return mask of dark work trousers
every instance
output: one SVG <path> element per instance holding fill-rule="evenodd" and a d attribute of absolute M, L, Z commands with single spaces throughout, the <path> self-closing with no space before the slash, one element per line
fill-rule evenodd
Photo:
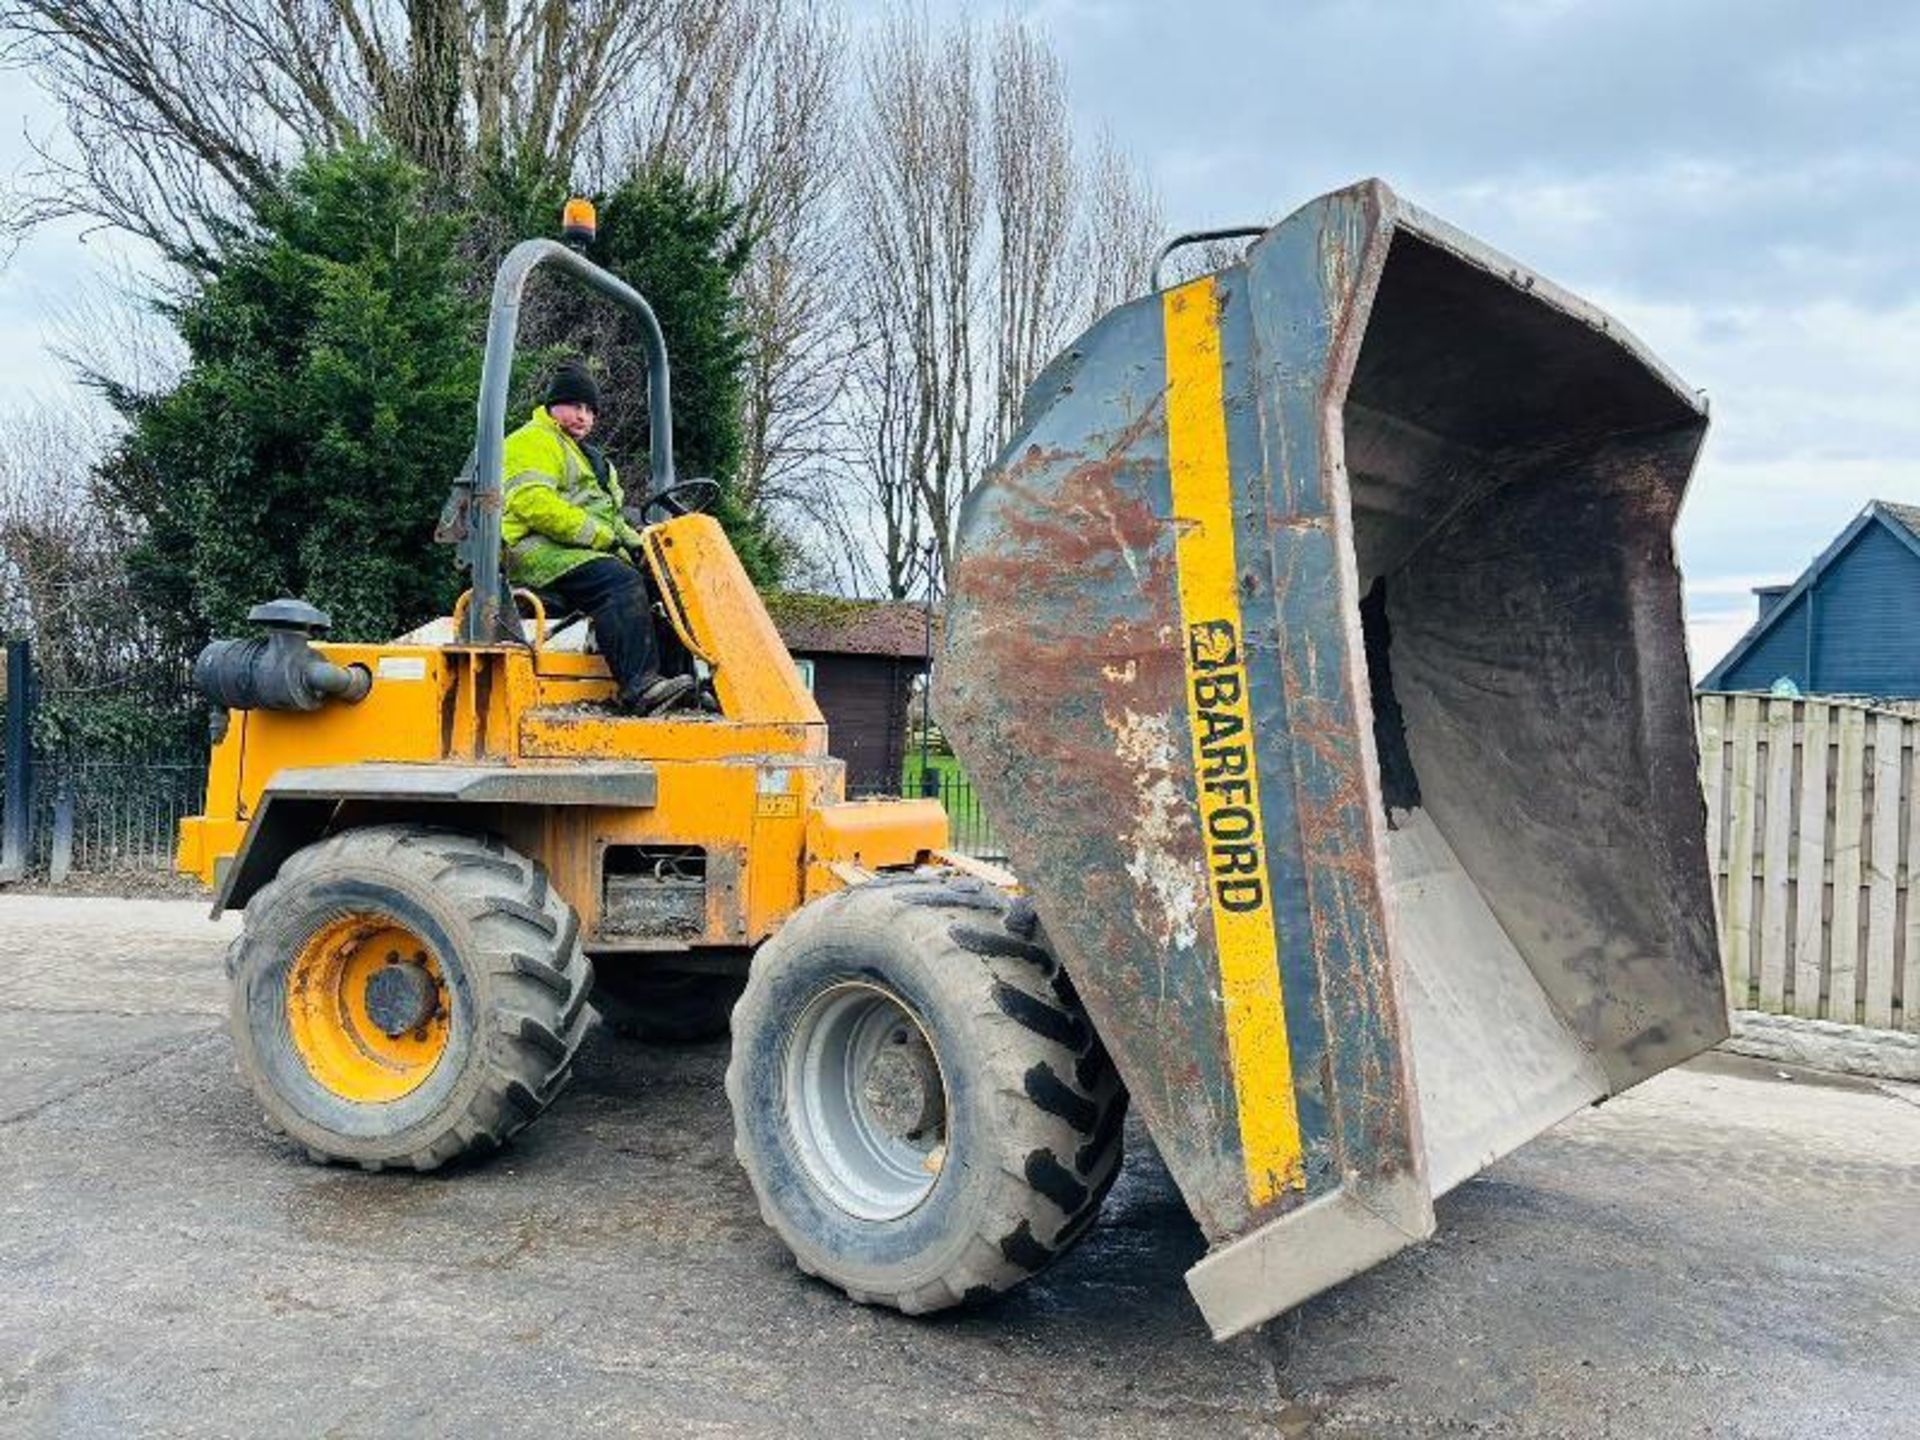
<path fill-rule="evenodd" d="M 641 690 L 658 676 L 660 659 L 648 584 L 640 571 L 634 566 L 610 557 L 591 560 L 570 570 L 544 587 L 567 607 L 590 615 L 601 652 L 605 657 L 618 688 L 621 704 L 631 707 L 637 701 Z"/>

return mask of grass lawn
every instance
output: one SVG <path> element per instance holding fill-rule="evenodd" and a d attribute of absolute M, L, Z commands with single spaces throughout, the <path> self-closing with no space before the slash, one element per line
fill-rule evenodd
<path fill-rule="evenodd" d="M 937 775 L 942 786 L 949 788 L 967 783 L 955 756 L 937 751 L 929 751 L 925 768 Z M 901 794 L 911 796 L 921 795 L 922 764 L 920 750 L 910 744 L 903 767 Z"/>

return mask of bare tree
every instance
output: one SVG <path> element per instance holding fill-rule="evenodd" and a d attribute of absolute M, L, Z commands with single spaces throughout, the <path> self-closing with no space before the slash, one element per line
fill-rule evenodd
<path fill-rule="evenodd" d="M 1160 225 L 1152 193 L 1112 142 L 1100 140 L 1088 165 L 1078 159 L 1064 70 L 1038 33 L 1014 20 L 993 31 L 984 65 L 975 31 L 964 20 L 936 34 L 917 11 L 903 8 L 885 19 L 862 59 L 858 159 L 850 174 L 860 352 L 850 371 L 860 450 L 856 485 L 876 508 L 888 592 L 903 595 L 922 537 L 935 546 L 937 586 L 950 566 L 959 507 L 1016 424 L 1024 391 L 1076 325 L 1141 289 Z M 910 525 L 897 509 L 903 494 L 917 499 L 918 514 Z"/>
<path fill-rule="evenodd" d="M 884 389 L 869 405 L 888 422 L 870 437 L 868 463 L 875 493 L 893 494 L 893 474 L 904 476 L 915 494 L 943 575 L 948 567 L 957 509 L 977 478 L 980 353 L 975 329 L 983 291 L 980 272 L 986 236 L 987 182 L 977 41 L 965 23 L 935 36 L 918 13 L 899 10 L 884 20 L 862 61 L 863 119 L 854 178 L 853 222 L 861 257 L 860 286 L 871 343 L 881 348 L 868 367 L 870 381 Z M 886 561 L 892 589 L 907 559 L 890 549 Z"/>
<path fill-rule="evenodd" d="M 1146 292 L 1152 262 L 1166 228 L 1158 200 L 1138 168 L 1108 132 L 1101 135 L 1084 178 L 1081 244 L 1083 248 L 1085 284 L 1083 322 L 1088 322 L 1121 303 Z"/>
<path fill-rule="evenodd" d="M 107 417 L 92 409 L 56 411 L 46 407 L 0 414 L 0 632 L 29 635 L 35 642 L 38 666 L 49 687 L 71 686 L 86 676 L 136 657 L 143 639 L 131 629 L 136 617 L 120 560 L 126 538 L 93 496 L 89 470 L 108 433 Z"/>
<path fill-rule="evenodd" d="M 44 339 L 47 349 L 84 386 L 124 413 L 122 402 L 166 392 L 177 381 L 188 361 L 187 348 L 165 308 L 153 302 L 153 278 L 140 275 L 125 256 L 110 261 L 105 271 L 80 282 L 48 305 Z M 89 426 L 86 433 L 98 439 L 107 438 L 101 426 Z"/>
<path fill-rule="evenodd" d="M 776 511 L 805 502 L 813 487 L 813 474 L 836 456 L 839 437 L 834 411 L 845 391 L 851 334 L 841 326 L 845 298 L 835 292 L 835 272 L 824 249 L 831 238 L 811 223 L 797 230 L 772 234 L 757 249 L 739 285 L 740 315 L 750 338 L 742 430 L 745 447 L 735 490 L 745 505 Z"/>
<path fill-rule="evenodd" d="M 927 509 L 919 478 L 926 451 L 924 408 L 915 377 L 917 366 L 908 334 L 888 322 L 888 297 L 870 292 L 881 288 L 878 277 L 868 275 L 861 281 L 867 292 L 854 314 L 855 348 L 851 361 L 845 419 L 860 442 L 844 466 L 845 485 L 858 513 L 865 517 L 867 549 L 878 559 L 864 578 L 878 583 L 891 599 L 909 596 L 927 525 Z"/>
<path fill-rule="evenodd" d="M 840 118 L 842 29 L 835 13 L 812 0 L 711 0 L 701 23 L 676 27 L 655 63 L 656 77 L 636 91 L 626 121 L 627 148 L 646 164 L 669 163 L 722 185 L 741 207 L 744 237 L 752 246 L 737 298 L 750 341 L 743 429 L 746 449 L 735 492 L 750 507 L 777 510 L 802 502 L 807 472 L 826 458 L 827 417 L 839 395 L 845 359 L 831 206 L 845 139 Z"/>
<path fill-rule="evenodd" d="M 0 0 L 15 60 L 31 63 L 65 108 L 69 144 L 45 147 L 27 195 L 14 199 L 15 228 L 62 214 L 87 213 L 142 237 L 190 268 L 208 262 L 224 229 L 255 214 L 286 160 L 312 148 L 383 137 L 458 191 L 476 167 L 533 161 L 591 184 L 667 164 L 723 186 L 740 208 L 751 260 L 739 283 L 740 315 L 749 332 L 745 459 L 737 494 L 754 509 L 796 505 L 818 471 L 824 416 L 836 401 L 846 356 L 832 271 L 840 247 L 827 224 L 841 138 L 837 114 L 842 38 L 835 10 L 820 0 L 666 0 L 638 6 L 606 0 L 73 0 Z M 471 239 L 475 256 L 488 257 L 518 238 L 481 228 Z"/>
<path fill-rule="evenodd" d="M 30 64 L 63 108 L 71 145 L 43 147 L 32 193 L 19 207 L 16 224 L 68 213 L 95 217 L 148 239 L 172 259 L 204 261 L 215 236 L 258 206 L 286 161 L 303 151 L 381 136 L 445 181 L 460 181 L 471 163 L 533 158 L 565 172 L 623 106 L 623 96 L 649 75 L 646 59 L 662 50 L 670 33 L 703 31 L 709 7 L 692 0 L 633 6 L 618 0 L 480 0 L 471 9 L 465 0 L 0 0 L 0 25 L 12 36 L 11 59 Z"/>
<path fill-rule="evenodd" d="M 832 176 L 824 171 L 837 135 L 834 112 L 839 96 L 839 54 L 844 42 L 836 12 L 813 0 L 671 0 L 671 19 L 610 102 L 603 130 L 617 164 L 640 169 L 669 164 L 722 186 L 742 207 L 752 238 L 789 223 L 830 187 Z"/>
<path fill-rule="evenodd" d="M 1075 244 L 1080 195 L 1065 77 L 1059 60 L 1029 27 L 1008 19 L 995 31 L 991 72 L 991 159 L 997 252 L 993 443 L 996 448 L 1015 427 L 1024 390 L 1056 349 L 1083 296 L 1085 250 Z"/>
<path fill-rule="evenodd" d="M 877 23 L 850 78 L 839 60 L 850 47 L 830 0 L 373 0 L 0 0 L 14 62 L 29 64 L 64 108 L 68 144 L 49 144 L 13 222 L 84 213 L 146 239 L 182 265 L 207 263 L 228 227 L 247 223 L 290 159 L 312 148 L 384 137 L 458 190 L 479 166 L 532 160 L 592 182 L 667 163 L 728 187 L 754 249 L 737 294 L 750 339 L 741 499 L 821 536 L 823 570 L 906 593 L 929 539 L 944 575 L 960 505 L 1015 422 L 1022 392 L 1075 325 L 1140 289 L 1159 223 L 1153 195 L 1111 140 L 1079 155 L 1062 66 L 1034 30 L 1007 21 L 983 42 L 967 21 L 938 30 L 904 0 Z M 858 536 L 874 551 L 870 566 L 849 551 Z"/>

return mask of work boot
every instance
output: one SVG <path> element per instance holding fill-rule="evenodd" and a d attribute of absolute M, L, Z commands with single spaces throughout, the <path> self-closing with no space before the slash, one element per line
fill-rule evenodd
<path fill-rule="evenodd" d="M 657 677 L 640 688 L 637 694 L 623 697 L 624 708 L 639 715 L 654 715 L 675 708 L 693 692 L 695 682 L 691 676 Z"/>

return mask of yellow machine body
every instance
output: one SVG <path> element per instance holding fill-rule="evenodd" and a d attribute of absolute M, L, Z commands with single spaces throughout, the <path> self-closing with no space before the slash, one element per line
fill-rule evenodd
<path fill-rule="evenodd" d="M 672 631 L 710 671 L 720 710 L 638 718 L 613 711 L 614 685 L 600 656 L 548 649 L 544 614 L 527 646 L 318 645 L 315 651 L 336 665 L 363 668 L 373 680 L 364 699 L 303 712 L 236 711 L 212 755 L 205 812 L 182 823 L 177 866 L 217 889 L 216 908 L 240 908 L 292 851 L 338 829 L 396 819 L 487 830 L 546 866 L 553 886 L 577 912 L 588 948 L 597 953 L 751 947 L 768 936 L 798 905 L 874 871 L 921 862 L 947 845 L 947 817 L 933 801 L 846 801 L 843 763 L 831 756 L 825 721 L 718 523 L 702 514 L 668 520 L 645 531 L 645 560 Z M 657 856 L 665 846 L 698 853 L 706 893 L 698 925 L 682 914 L 665 934 L 610 913 L 624 857 Z"/>

